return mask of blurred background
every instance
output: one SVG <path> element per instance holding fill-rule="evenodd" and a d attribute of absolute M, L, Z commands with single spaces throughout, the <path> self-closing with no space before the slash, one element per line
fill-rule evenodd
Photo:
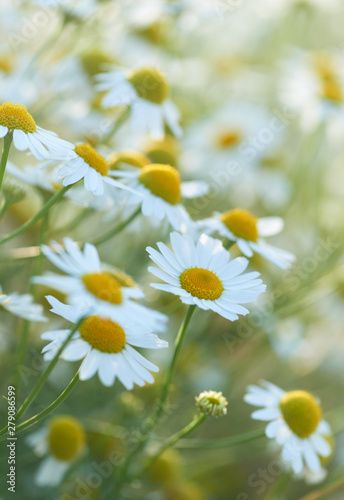
<path fill-rule="evenodd" d="M 272 242 L 296 254 L 296 264 L 288 271 L 282 271 L 256 257 L 250 265 L 261 272 L 268 289 L 247 318 L 231 323 L 208 311 L 196 311 L 178 366 L 169 411 L 156 432 L 162 439 L 184 426 L 195 413 L 194 397 L 205 388 L 222 391 L 229 401 L 227 417 L 209 420 L 174 450 L 165 454 L 145 476 L 126 491 L 127 498 L 161 500 L 343 499 L 344 449 L 344 388 L 343 373 L 344 271 L 342 253 L 344 234 L 344 110 L 343 3 L 335 0 L 224 0 L 12 1 L 0 0 L 0 101 L 24 102 L 39 124 L 70 141 L 89 141 L 94 144 L 110 129 L 116 109 L 103 110 L 95 85 L 95 75 L 108 67 L 156 66 L 164 72 L 170 85 L 171 96 L 181 113 L 183 136 L 179 141 L 170 135 L 160 142 L 139 135 L 125 123 L 102 152 L 107 155 L 129 149 L 146 154 L 152 161 L 176 165 L 185 180 L 204 180 L 210 185 L 208 194 L 185 205 L 195 220 L 239 206 L 260 216 L 278 215 L 285 220 L 285 231 Z M 33 478 L 40 462 L 22 435 L 17 444 L 17 497 L 23 499 L 100 499 L 107 476 L 101 469 L 122 455 L 155 400 L 170 352 L 153 353 L 161 369 L 155 384 L 127 392 L 118 383 L 107 389 L 96 379 L 81 383 L 57 411 L 80 419 L 87 433 L 87 453 L 70 469 L 63 483 L 52 489 L 38 487 Z M 263 430 L 263 426 L 249 417 L 252 409 L 242 400 L 247 385 L 266 379 L 287 390 L 304 389 L 318 395 L 335 434 L 336 445 L 327 466 L 328 477 L 316 486 L 291 477 L 278 463 L 278 453 L 265 437 L 235 445 L 235 435 Z M 101 259 L 127 272 L 145 289 L 148 305 L 169 315 L 168 340 L 173 341 L 185 308 L 175 297 L 152 290 L 145 247 L 168 239 L 168 226 L 154 227 L 143 217 L 115 239 L 100 247 Z M 45 329 L 0 311 L 0 376 L 2 394 L 6 394 L 9 377 L 16 376 L 18 400 L 22 400 L 43 368 L 40 333 Z M 52 268 L 38 255 L 39 225 L 0 250 L 0 283 L 5 292 L 32 293 L 47 309 L 49 328 L 60 327 L 61 321 L 49 313 L 44 297 L 48 290 L 30 285 L 30 276 Z M 121 218 L 121 206 L 109 212 L 92 207 L 81 207 L 68 200 L 51 211 L 46 241 L 68 235 L 81 242 L 103 232 Z M 13 180 L 22 194 L 0 221 L 2 235 L 31 217 L 49 195 L 32 175 L 32 182 Z M 74 365 L 61 361 L 31 411 L 37 412 L 57 396 L 72 376 Z M 36 167 L 34 159 L 13 152 L 11 159 L 19 168 Z M 25 360 L 18 353 L 18 343 L 25 329 L 30 329 Z M 8 197 L 14 193 L 8 175 Z"/>

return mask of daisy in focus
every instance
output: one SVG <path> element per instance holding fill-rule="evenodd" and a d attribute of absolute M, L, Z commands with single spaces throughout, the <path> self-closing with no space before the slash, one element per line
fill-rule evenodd
<path fill-rule="evenodd" d="M 150 285 L 154 288 L 177 295 L 184 304 L 195 305 L 204 310 L 211 310 L 231 321 L 237 320 L 239 316 L 248 314 L 248 309 L 242 305 L 255 301 L 266 288 L 259 276 L 258 272 L 244 273 L 249 261 L 242 257 L 231 259 L 230 253 L 224 249 L 220 241 L 203 234 L 196 243 L 188 236 L 173 232 L 170 237 L 171 249 L 161 242 L 157 244 L 159 251 L 151 247 L 146 248 L 150 257 L 158 267 L 149 267 L 150 272 L 165 282 L 164 284 L 157 283 Z"/>
<path fill-rule="evenodd" d="M 103 104 L 106 108 L 117 106 L 129 106 L 131 115 L 131 126 L 133 130 L 148 134 L 156 139 L 161 139 L 165 134 L 165 125 L 168 126 L 172 133 L 177 137 L 181 137 L 181 129 L 179 123 L 179 114 L 177 109 L 172 102 L 168 99 L 169 89 L 168 83 L 164 75 L 157 69 L 153 67 L 141 67 L 130 72 L 126 72 L 121 70 L 115 70 L 108 73 L 103 73 L 97 76 L 98 83 L 97 86 L 98 91 L 107 92 L 103 100 Z"/>
<path fill-rule="evenodd" d="M 43 313 L 43 307 L 39 304 L 34 304 L 32 295 L 26 294 L 21 295 L 16 293 L 4 294 L 0 286 L 0 306 L 12 314 L 21 318 L 23 318 L 29 321 L 34 321 L 43 322 L 47 321 Z"/>
<path fill-rule="evenodd" d="M 166 327 L 167 317 L 163 314 L 142 305 L 133 300 L 142 299 L 144 295 L 131 279 L 124 274 L 101 262 L 96 247 L 90 243 L 86 243 L 82 251 L 72 239 L 64 238 L 64 247 L 55 242 L 48 246 L 43 246 L 42 251 L 49 261 L 67 275 L 62 275 L 49 272 L 41 276 L 33 277 L 33 283 L 40 284 L 64 294 L 70 303 L 76 305 L 80 311 L 80 317 L 86 312 L 100 312 L 104 314 L 109 313 L 120 320 L 132 318 L 132 322 L 138 326 L 144 325 L 148 328 L 158 332 L 164 331 Z"/>
<path fill-rule="evenodd" d="M 125 180 L 133 193 L 128 203 L 137 203 L 141 204 L 141 210 L 143 215 L 158 223 L 166 218 L 174 229 L 185 233 L 187 229 L 192 223 L 191 219 L 182 203 L 182 198 L 193 198 L 201 196 L 207 193 L 208 187 L 206 183 L 194 181 L 188 182 L 182 182 L 179 171 L 175 168 L 169 165 L 161 164 L 148 164 L 139 169 L 133 168 L 129 171 L 125 170 L 113 170 L 112 175 Z"/>
<path fill-rule="evenodd" d="M 168 347 L 168 343 L 157 336 L 146 326 L 141 324 L 139 328 L 135 322 L 128 318 L 123 321 L 118 319 L 109 309 L 106 314 L 100 313 L 87 316 L 69 343 L 61 354 L 61 358 L 67 361 L 76 361 L 83 360 L 79 370 L 79 380 L 88 380 L 97 373 L 102 384 L 106 386 L 112 386 L 117 377 L 127 390 L 131 390 L 135 384 L 142 386 L 146 383 L 152 383 L 154 379 L 150 372 L 157 372 L 159 368 L 140 354 L 134 347 L 153 349 L 159 349 Z M 70 333 L 69 329 L 63 330 L 48 331 L 42 334 L 42 338 L 51 342 L 42 349 L 44 360 L 49 361 L 54 357 Z M 80 320 L 80 310 L 75 306 L 63 304 L 52 296 L 46 296 L 52 307 L 52 312 L 75 324 Z"/>
<path fill-rule="evenodd" d="M 32 447 L 36 455 L 41 457 L 45 457 L 40 465 L 35 477 L 36 483 L 40 486 L 56 486 L 62 481 L 63 477 L 67 471 L 72 465 L 82 454 L 85 449 L 86 439 L 84 428 L 76 418 L 65 415 L 60 415 L 51 419 L 45 427 L 30 435 L 27 439 L 28 444 Z"/>
<path fill-rule="evenodd" d="M 53 132 L 44 129 L 38 126 L 33 117 L 29 112 L 26 107 L 20 104 L 15 104 L 8 102 L 0 104 L 0 138 L 4 138 L 9 134 L 13 134 L 13 144 L 17 150 L 22 151 L 30 150 L 33 156 L 39 160 L 50 159 L 57 159 L 64 158 L 70 149 L 71 143 L 61 139 Z"/>
<path fill-rule="evenodd" d="M 294 262 L 295 258 L 291 253 L 273 246 L 267 244 L 263 238 L 275 235 L 282 231 L 284 224 L 282 219 L 278 217 L 270 217 L 258 218 L 246 209 L 236 208 L 220 214 L 216 214 L 211 218 L 199 221 L 198 224 L 202 231 L 213 234 L 217 233 L 231 241 L 236 243 L 243 254 L 247 257 L 252 257 L 254 253 L 259 254 L 282 269 L 287 269 Z"/>
<path fill-rule="evenodd" d="M 248 403 L 262 408 L 252 413 L 253 419 L 269 422 L 265 431 L 267 437 L 275 440 L 282 448 L 282 459 L 292 470 L 295 474 L 300 476 L 322 474 L 322 459 L 329 456 L 332 452 L 329 440 L 332 434 L 329 424 L 322 419 L 322 409 L 318 400 L 309 392 L 301 390 L 295 390 L 287 392 L 268 382 L 263 382 L 262 387 L 254 385 L 248 387 L 244 400 Z"/>

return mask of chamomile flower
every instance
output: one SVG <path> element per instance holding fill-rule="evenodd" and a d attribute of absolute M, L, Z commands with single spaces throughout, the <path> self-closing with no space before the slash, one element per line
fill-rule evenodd
<path fill-rule="evenodd" d="M 216 214 L 214 217 L 200 221 L 199 225 L 202 231 L 213 233 L 217 233 L 237 244 L 242 253 L 247 257 L 252 257 L 254 253 L 258 253 L 282 269 L 287 269 L 293 262 L 295 258 L 291 253 L 268 244 L 261 238 L 272 236 L 279 233 L 283 228 L 283 220 L 278 217 L 267 217 L 258 219 L 250 212 L 244 209 L 236 208 L 220 214 Z"/>
<path fill-rule="evenodd" d="M 43 308 L 41 305 L 33 303 L 33 297 L 29 294 L 25 294 L 21 295 L 16 293 L 7 294 L 3 293 L 1 286 L 0 289 L 0 306 L 2 307 L 12 314 L 30 321 L 35 321 L 42 322 L 47 321 L 43 314 Z"/>
<path fill-rule="evenodd" d="M 167 347 L 168 343 L 152 333 L 152 330 L 142 323 L 139 328 L 130 318 L 118 321 L 118 316 L 110 308 L 104 314 L 100 312 L 89 315 L 84 320 L 72 339 L 61 354 L 61 358 L 67 361 L 74 361 L 83 360 L 79 372 L 80 380 L 86 380 L 98 373 L 100 381 L 106 386 L 111 386 L 117 377 L 128 391 L 136 384 L 142 387 L 146 382 L 151 383 L 154 379 L 150 372 L 157 372 L 159 368 L 141 355 L 134 347 L 154 349 L 159 349 Z M 70 330 L 57 330 L 45 332 L 41 335 L 43 339 L 50 341 L 43 349 L 44 358 L 47 362 L 54 357 L 69 334 Z M 47 296 L 53 312 L 73 323 L 77 323 L 80 318 L 80 308 L 62 303 L 52 296 Z"/>
<path fill-rule="evenodd" d="M 42 251 L 49 261 L 67 275 L 61 275 L 50 272 L 38 277 L 33 278 L 34 283 L 43 285 L 63 293 L 72 304 L 78 305 L 80 310 L 101 312 L 107 314 L 110 310 L 111 316 L 121 319 L 131 318 L 137 326 L 143 324 L 155 331 L 160 332 L 166 328 L 167 316 L 133 301 L 144 297 L 143 292 L 127 280 L 123 280 L 121 273 L 104 264 L 100 260 L 96 247 L 89 243 L 85 244 L 83 250 L 79 249 L 78 245 L 69 238 L 64 238 L 64 247 L 53 241 L 51 247 L 43 246 Z"/>
<path fill-rule="evenodd" d="M 53 132 L 44 129 L 38 126 L 33 117 L 29 112 L 26 107 L 20 104 L 15 104 L 6 102 L 0 105 L 0 138 L 4 138 L 9 133 L 13 133 L 13 141 L 15 148 L 21 151 L 29 150 L 37 159 L 41 160 L 51 158 L 58 159 L 64 156 L 71 146 L 68 142 L 61 139 Z"/>
<path fill-rule="evenodd" d="M 255 301 L 260 294 L 266 290 L 258 272 L 243 273 L 248 264 L 248 260 L 242 257 L 231 260 L 230 253 L 224 249 L 220 241 L 203 234 L 196 244 L 190 236 L 172 232 L 170 238 L 172 250 L 163 243 L 157 243 L 158 251 L 149 246 L 147 250 L 150 257 L 158 267 L 150 267 L 149 272 L 166 282 L 163 284 L 152 284 L 151 287 L 177 295 L 183 303 L 197 306 L 205 310 L 212 310 L 230 321 L 237 320 L 239 315 L 246 315 L 250 311 L 241 305 Z"/>
<path fill-rule="evenodd" d="M 133 192 L 132 201 L 136 201 L 141 204 L 142 214 L 154 221 L 159 222 L 166 218 L 174 229 L 185 232 L 191 224 L 190 217 L 182 204 L 182 197 L 187 198 L 192 198 L 204 195 L 208 189 L 207 184 L 203 182 L 181 182 L 180 174 L 178 170 L 170 165 L 158 164 L 149 164 L 139 169 L 133 169 L 130 171 L 123 171 L 115 170 L 111 174 L 119 178 L 125 179 Z"/>
<path fill-rule="evenodd" d="M 51 419 L 45 427 L 30 435 L 27 439 L 28 444 L 32 447 L 36 455 L 45 457 L 40 465 L 36 475 L 36 483 L 40 486 L 56 486 L 62 481 L 63 477 L 74 461 L 78 459 L 85 449 L 86 439 L 84 428 L 80 422 L 73 417 L 66 415 L 60 415 Z"/>
<path fill-rule="evenodd" d="M 128 73 L 120 70 L 115 70 L 111 72 L 98 75 L 98 81 L 97 90 L 108 92 L 103 99 L 103 105 L 106 107 L 121 106 L 130 106 L 132 128 L 143 133 L 147 133 L 156 139 L 160 139 L 165 135 L 164 128 L 166 124 L 175 136 L 181 136 L 181 129 L 179 125 L 179 113 L 173 103 L 168 99 L 169 89 L 168 83 L 164 75 L 157 69 L 153 67 L 141 67 Z"/>
<path fill-rule="evenodd" d="M 57 172 L 57 180 L 65 186 L 71 185 L 83 179 L 85 190 L 96 196 L 100 196 L 104 194 L 106 185 L 109 185 L 123 189 L 131 190 L 123 185 L 118 183 L 113 178 L 109 177 L 110 165 L 104 157 L 99 153 L 88 143 L 82 143 L 75 146 L 71 151 L 62 165 Z"/>
<path fill-rule="evenodd" d="M 308 471 L 312 473 L 319 473 L 322 469 L 321 458 L 329 456 L 331 452 L 331 447 L 328 441 L 331 431 L 328 423 L 322 419 L 322 409 L 318 400 L 309 392 L 302 390 L 284 391 L 269 382 L 263 382 L 261 387 L 255 385 L 249 386 L 244 400 L 248 403 L 262 408 L 252 413 L 253 419 L 269 422 L 265 432 L 267 437 L 275 440 L 282 448 L 282 461 L 289 465 L 293 472 L 298 475 Z"/>

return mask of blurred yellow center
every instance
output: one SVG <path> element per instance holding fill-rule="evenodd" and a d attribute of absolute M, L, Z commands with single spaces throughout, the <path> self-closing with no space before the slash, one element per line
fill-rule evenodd
<path fill-rule="evenodd" d="M 322 88 L 321 93 L 324 98 L 337 103 L 340 103 L 344 101 L 344 95 L 342 87 L 339 81 L 334 80 L 332 81 L 327 81 L 322 83 Z"/>
<path fill-rule="evenodd" d="M 167 98 L 168 92 L 168 84 L 164 75 L 160 71 L 155 68 L 149 67 L 143 67 L 132 72 L 128 79 L 138 95 L 143 99 L 147 100 L 156 104 L 160 104 Z"/>
<path fill-rule="evenodd" d="M 31 133 L 35 132 L 37 128 L 34 119 L 25 106 L 18 104 L 14 104 L 7 102 L 0 105 L 0 125 L 12 130 L 13 129 L 21 130 L 26 133 Z"/>
<path fill-rule="evenodd" d="M 12 70 L 12 64 L 10 59 L 5 57 L 0 57 L 0 71 L 7 74 L 10 74 Z"/>
<path fill-rule="evenodd" d="M 175 168 L 168 165 L 156 164 L 150 164 L 142 168 L 140 172 L 139 179 L 142 184 L 154 194 L 171 204 L 174 205 L 179 203 L 181 199 L 181 184 L 179 172 Z"/>
<path fill-rule="evenodd" d="M 242 209 L 233 209 L 222 214 L 221 219 L 222 223 L 235 235 L 246 240 L 253 241 L 257 241 L 258 237 L 257 218 L 253 214 L 246 210 Z"/>
<path fill-rule="evenodd" d="M 79 330 L 81 337 L 95 349 L 102 352 L 109 353 L 118 353 L 122 351 L 125 345 L 126 337 L 124 329 L 117 323 L 111 320 L 97 316 L 88 316 L 82 324 Z"/>
<path fill-rule="evenodd" d="M 303 439 L 308 437 L 315 431 L 319 424 L 322 416 L 322 411 L 320 406 L 315 397 L 306 391 L 298 390 L 286 393 L 282 398 L 280 402 L 280 407 L 284 420 L 292 431 L 299 437 Z"/>
<path fill-rule="evenodd" d="M 335 62 L 332 57 L 325 53 L 320 53 L 322 54 L 317 54 L 314 58 L 314 68 L 317 73 L 320 80 L 321 89 L 320 92 L 322 97 L 331 101 L 338 103 L 344 102 L 344 96 L 343 87 L 340 80 L 336 66 Z"/>
<path fill-rule="evenodd" d="M 220 133 L 216 138 L 216 146 L 220 149 L 228 149 L 233 148 L 240 144 L 242 142 L 243 138 L 243 133 L 239 130 L 234 129 L 232 130 L 227 130 Z"/>
<path fill-rule="evenodd" d="M 108 174 L 109 168 L 108 164 L 103 156 L 96 151 L 90 144 L 84 143 L 86 144 L 79 144 L 75 146 L 75 150 L 76 154 L 82 158 L 88 165 L 102 175 L 105 176 Z"/>
<path fill-rule="evenodd" d="M 128 150 L 112 154 L 109 159 L 109 165 L 111 169 L 116 168 L 121 164 L 124 163 L 133 167 L 140 168 L 150 163 L 150 160 L 143 154 L 139 152 L 135 151 Z"/>
<path fill-rule="evenodd" d="M 104 301 L 109 302 L 113 304 L 118 304 L 122 303 L 122 292 L 121 287 L 117 280 L 107 272 L 101 272 L 97 273 L 90 273 L 83 275 L 82 280 L 87 290 L 92 294 L 98 298 Z"/>
<path fill-rule="evenodd" d="M 191 295 L 200 299 L 211 300 L 216 300 L 221 296 L 224 290 L 223 284 L 214 272 L 201 268 L 193 267 L 182 272 L 180 276 L 180 283 L 183 289 L 189 292 Z"/>
<path fill-rule="evenodd" d="M 83 428 L 77 420 L 68 416 L 63 416 L 52 419 L 49 425 L 48 440 L 50 454 L 59 460 L 67 461 L 74 460 L 81 451 L 85 444 L 85 434 Z"/>
<path fill-rule="evenodd" d="M 144 150 L 146 154 L 150 159 L 152 163 L 165 164 L 169 165 L 176 166 L 178 158 L 178 148 L 176 140 L 170 136 L 166 136 L 160 140 L 149 141 L 145 146 Z"/>

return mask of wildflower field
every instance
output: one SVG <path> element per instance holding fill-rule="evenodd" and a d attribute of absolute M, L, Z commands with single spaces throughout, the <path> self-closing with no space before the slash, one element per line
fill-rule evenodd
<path fill-rule="evenodd" d="M 0 0 L 0 290 L 1 470 L 0 499 L 55 500 L 341 500 L 344 495 L 344 269 L 343 264 L 344 234 L 344 3 L 337 0 Z"/>

